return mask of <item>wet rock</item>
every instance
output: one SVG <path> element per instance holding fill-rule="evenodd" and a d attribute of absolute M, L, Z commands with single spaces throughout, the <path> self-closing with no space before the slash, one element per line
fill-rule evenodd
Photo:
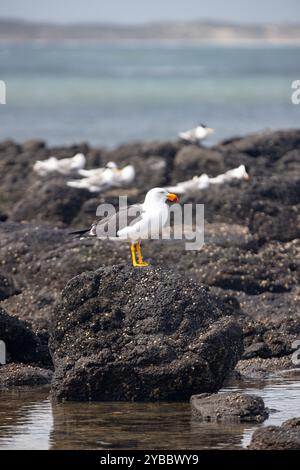
<path fill-rule="evenodd" d="M 4 388 L 18 386 L 32 386 L 50 384 L 53 373 L 51 370 L 38 367 L 26 364 L 21 364 L 11 363 L 0 367 L 0 388 Z"/>
<path fill-rule="evenodd" d="M 194 392 L 216 392 L 222 385 L 223 381 L 242 353 L 241 331 L 234 320 L 224 314 L 222 303 L 211 295 L 202 287 L 172 271 L 151 267 L 141 270 L 119 265 L 85 273 L 72 279 L 65 288 L 52 320 L 50 346 L 55 366 L 52 395 L 62 400 L 187 400 Z"/>
<path fill-rule="evenodd" d="M 284 356 L 286 357 L 274 358 L 269 358 L 265 359 L 259 358 L 254 358 L 246 360 L 240 360 L 237 365 L 235 370 L 240 374 L 243 379 L 255 379 L 264 380 L 272 374 L 276 373 L 282 370 L 292 369 L 294 366 L 291 360 L 291 356 Z"/>
<path fill-rule="evenodd" d="M 268 358 L 272 356 L 272 353 L 270 349 L 266 343 L 262 342 L 257 342 L 246 348 L 243 354 L 242 358 L 245 359 L 250 359 L 256 357 L 264 358 Z"/>
<path fill-rule="evenodd" d="M 49 355 L 47 344 L 44 344 L 38 336 L 34 334 L 29 325 L 25 322 L 20 320 L 15 317 L 11 316 L 0 307 L 0 339 L 4 341 L 6 345 L 7 362 L 14 362 L 35 363 L 51 365 L 51 359 Z"/>
<path fill-rule="evenodd" d="M 227 421 L 250 422 L 263 422 L 268 416 L 268 412 L 263 401 L 259 396 L 244 394 L 236 392 L 225 392 L 227 393 L 213 394 L 202 394 L 191 396 L 191 408 L 193 416 L 204 421 Z"/>
<path fill-rule="evenodd" d="M 248 449 L 255 450 L 300 450 L 300 418 L 294 418 L 284 422 L 281 426 L 268 426 L 257 429 L 254 433 L 250 444 Z"/>
<path fill-rule="evenodd" d="M 251 326 L 248 321 L 245 323 L 245 318 L 241 318 L 241 324 L 244 334 L 245 351 L 243 355 L 243 359 L 249 359 L 253 357 L 280 357 L 289 355 L 294 351 L 293 344 L 296 339 L 300 336 L 300 320 L 299 315 L 296 314 L 292 317 L 286 314 L 285 318 L 277 317 L 273 312 L 273 317 L 262 318 L 260 321 L 252 322 Z"/>

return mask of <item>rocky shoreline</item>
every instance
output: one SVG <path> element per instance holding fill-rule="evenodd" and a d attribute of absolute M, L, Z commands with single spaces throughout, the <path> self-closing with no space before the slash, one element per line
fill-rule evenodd
<path fill-rule="evenodd" d="M 93 148 L 86 144 L 65 147 L 49 148 L 42 141 L 31 141 L 20 144 L 10 141 L 0 142 L 0 339 L 6 339 L 9 330 L 8 364 L 0 367 L 0 386 L 50 382 L 54 368 L 53 395 L 65 399 L 188 399 L 192 394 L 217 391 L 233 369 L 239 378 L 264 378 L 283 369 L 296 368 L 292 358 L 296 348 L 293 343 L 300 335 L 300 130 L 288 130 L 256 134 L 223 142 L 208 149 L 178 142 L 126 144 L 112 150 Z M 215 176 L 241 164 L 246 165 L 251 180 L 234 182 L 184 197 L 183 202 L 205 203 L 205 244 L 200 251 L 185 251 L 181 243 L 145 242 L 144 253 L 152 266 L 138 273 L 131 267 L 126 245 L 92 239 L 80 240 L 68 236 L 69 230 L 88 226 L 94 219 L 97 205 L 104 201 L 116 204 L 119 194 L 127 194 L 129 203 L 141 201 L 149 188 L 175 184 L 202 173 Z M 120 190 L 109 190 L 96 197 L 87 191 L 67 187 L 65 176 L 40 178 L 32 170 L 34 162 L 52 156 L 72 157 L 76 152 L 85 153 L 89 169 L 113 160 L 120 165 L 134 164 L 137 178 L 131 187 Z M 228 354 L 218 369 L 214 358 L 227 343 Z M 16 357 L 13 344 L 20 341 L 26 345 Z M 191 357 L 186 359 L 188 343 L 193 345 Z M 155 286 L 156 297 L 151 301 L 150 285 Z M 213 340 L 203 331 L 210 326 Z M 198 316 L 209 323 L 199 325 Z M 199 363 L 199 350 L 206 361 Z M 47 347 L 49 335 L 52 360 Z M 127 327 L 131 344 L 123 331 Z M 197 379 L 201 369 L 202 383 Z M 111 385 L 106 377 L 113 375 Z M 205 340 L 197 342 L 204 334 Z"/>

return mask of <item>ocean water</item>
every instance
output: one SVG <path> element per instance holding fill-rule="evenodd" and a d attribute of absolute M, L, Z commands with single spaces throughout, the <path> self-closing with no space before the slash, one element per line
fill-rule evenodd
<path fill-rule="evenodd" d="M 96 43 L 78 44 L 40 44 L 0 44 L 0 80 L 6 81 L 7 93 L 7 105 L 0 105 L 0 139 L 13 138 L 19 141 L 31 138 L 45 139 L 49 144 L 64 144 L 87 141 L 94 145 L 112 146 L 132 140 L 152 140 L 175 139 L 179 131 L 188 129 L 200 121 L 215 128 L 217 133 L 208 141 L 214 143 L 222 139 L 268 128 L 300 127 L 300 107 L 291 103 L 291 82 L 300 78 L 299 58 L 300 47 L 228 47 L 181 44 L 103 44 Z"/>

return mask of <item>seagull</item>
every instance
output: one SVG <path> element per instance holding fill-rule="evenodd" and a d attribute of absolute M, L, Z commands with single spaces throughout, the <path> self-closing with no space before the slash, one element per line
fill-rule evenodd
<path fill-rule="evenodd" d="M 157 239 L 166 225 L 169 217 L 169 211 L 168 202 L 179 203 L 178 195 L 169 192 L 163 188 L 157 187 L 148 191 L 142 204 L 137 204 L 121 208 L 120 211 L 103 219 L 99 222 L 94 224 L 90 228 L 73 232 L 69 235 L 77 235 L 81 236 L 86 234 L 101 239 L 120 240 L 131 241 L 131 249 L 132 263 L 134 267 L 145 267 L 150 264 L 143 260 L 141 249 L 141 239 Z M 127 223 L 129 218 L 134 218 L 128 225 Z M 122 225 L 122 220 L 125 221 L 125 226 Z M 116 233 L 109 233 L 114 230 Z M 136 216 L 137 212 L 140 215 Z"/>
<path fill-rule="evenodd" d="M 174 192 L 179 195 L 182 195 L 188 193 L 193 193 L 202 190 L 206 190 L 212 185 L 219 185 L 230 182 L 234 180 L 249 180 L 249 176 L 246 169 L 245 165 L 241 165 L 234 169 L 228 171 L 215 177 L 211 178 L 205 173 L 199 176 L 195 176 L 190 180 L 180 182 L 175 186 L 168 187 L 168 191 Z"/>
<path fill-rule="evenodd" d="M 87 169 L 82 169 L 78 171 L 78 173 L 80 176 L 87 177 L 95 177 L 103 174 L 103 173 L 106 169 L 117 170 L 118 168 L 116 163 L 111 161 L 109 161 L 104 167 L 100 168 L 85 170 Z"/>
<path fill-rule="evenodd" d="M 249 176 L 247 171 L 245 165 L 240 165 L 240 166 L 234 169 L 230 170 L 223 174 L 219 175 L 218 176 L 214 178 L 210 178 L 210 184 L 221 184 L 232 181 L 233 180 L 249 180 Z"/>
<path fill-rule="evenodd" d="M 46 160 L 40 161 L 41 160 L 36 161 L 33 168 L 35 172 L 42 176 L 46 176 L 52 173 L 58 173 L 62 175 L 70 175 L 76 173 L 80 170 L 84 168 L 86 161 L 86 157 L 81 153 L 77 153 L 74 157 L 70 158 L 64 158 L 60 160 L 53 156 Z"/>
<path fill-rule="evenodd" d="M 86 189 L 93 193 L 102 191 L 108 189 L 112 187 L 121 187 L 130 184 L 134 180 L 135 176 L 135 170 L 133 165 L 126 165 L 123 169 L 119 169 L 114 162 L 108 162 L 106 166 L 102 168 L 87 170 L 79 170 L 79 175 L 83 176 L 81 180 L 68 181 L 67 184 L 70 187 L 81 189 Z"/>
<path fill-rule="evenodd" d="M 200 145 L 201 141 L 208 137 L 210 134 L 214 133 L 214 129 L 208 127 L 204 124 L 199 124 L 198 126 L 190 130 L 183 132 L 178 133 L 180 139 L 186 142 L 187 142 Z"/>

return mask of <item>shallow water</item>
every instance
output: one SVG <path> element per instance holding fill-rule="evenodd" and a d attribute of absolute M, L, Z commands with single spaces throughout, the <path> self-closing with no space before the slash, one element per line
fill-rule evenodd
<path fill-rule="evenodd" d="M 299 47 L 230 47 L 190 44 L 148 44 L 138 42 L 134 44 L 119 43 L 111 44 L 88 43 L 84 44 L 69 43 L 55 44 L 0 44 L 0 79 L 7 83 L 7 104 L 0 107 L 0 140 L 9 137 L 22 141 L 29 138 L 44 138 L 51 144 L 66 144 L 85 140 L 92 144 L 113 146 L 119 143 L 134 140 L 176 139 L 178 132 L 190 128 L 201 121 L 215 128 L 217 132 L 208 140 L 209 144 L 233 135 L 239 135 L 267 128 L 297 127 L 299 123 L 300 107 L 291 103 L 291 82 L 299 78 Z"/>
<path fill-rule="evenodd" d="M 0 392 L 0 449 L 212 449 L 238 449 L 248 445 L 252 434 L 257 425 L 201 423 L 191 417 L 188 403 L 76 403 L 52 404 L 48 398 L 49 388 L 33 388 L 29 389 L 17 389 Z M 266 406 L 273 410 L 269 418 L 263 425 L 273 424 L 279 425 L 287 419 L 300 415 L 300 380 L 276 377 L 268 380 L 263 383 L 255 382 L 245 384 L 242 389 L 237 386 L 228 387 L 222 390 L 241 390 L 245 393 L 256 393 L 264 399 Z"/>

